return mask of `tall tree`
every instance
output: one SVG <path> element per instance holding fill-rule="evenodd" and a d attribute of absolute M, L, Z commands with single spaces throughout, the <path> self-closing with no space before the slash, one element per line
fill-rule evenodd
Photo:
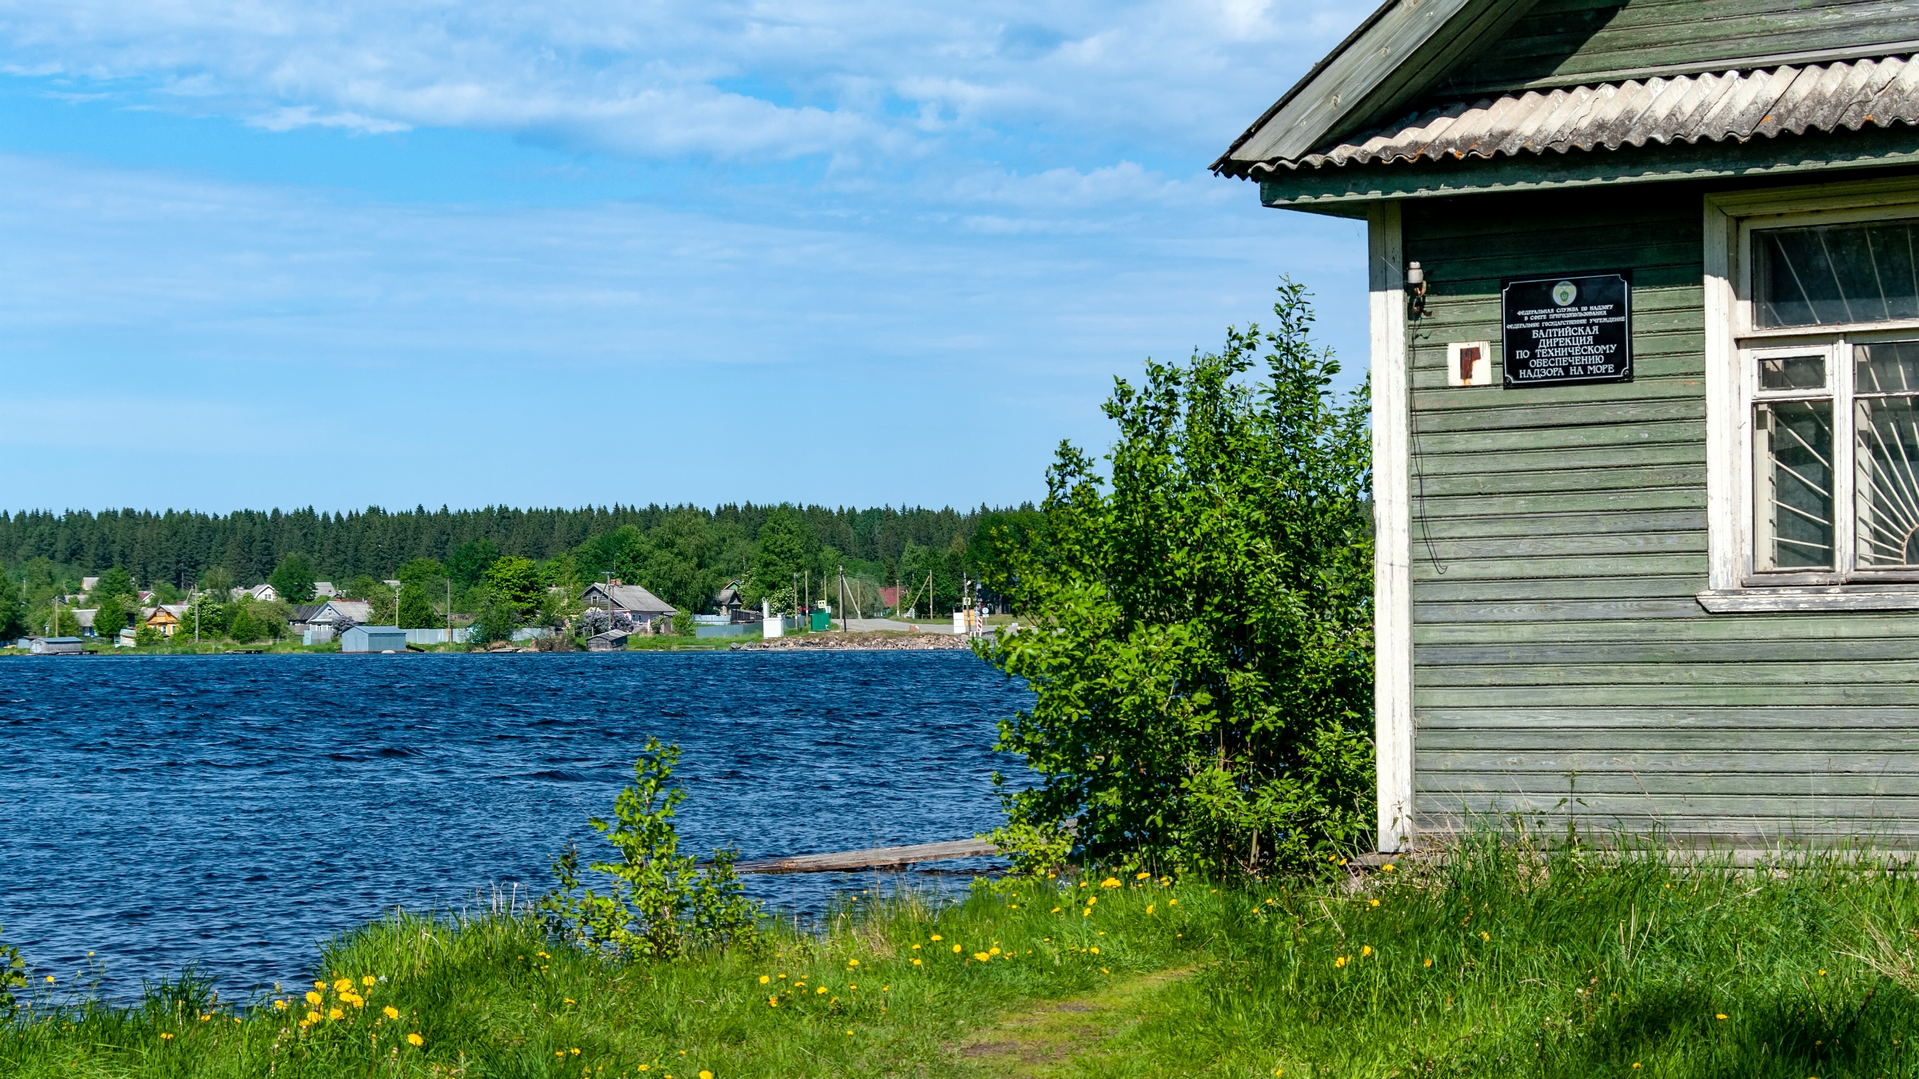
<path fill-rule="evenodd" d="M 793 610 L 792 586 L 797 574 L 808 567 L 808 556 L 819 547 L 817 538 L 808 527 L 803 517 L 790 506 L 783 505 L 769 515 L 758 535 L 758 548 L 746 592 L 748 601 L 758 603 L 762 598 L 769 600 L 774 610 L 783 612 Z"/>
<path fill-rule="evenodd" d="M 539 566 L 531 560 L 517 557 L 504 557 L 494 562 L 485 572 L 484 581 L 489 594 L 512 608 L 522 618 L 532 613 L 538 606 L 545 588 Z"/>
<path fill-rule="evenodd" d="M 305 555 L 294 553 L 283 558 L 267 580 L 279 597 L 289 603 L 297 604 L 310 602 L 314 598 L 315 572 L 310 562 Z"/>
<path fill-rule="evenodd" d="M 1357 836 L 1370 822 L 1372 806 L 1370 446 L 1364 388 L 1342 405 L 1327 389 L 1338 365 L 1309 342 L 1311 314 L 1300 286 L 1282 285 L 1274 329 L 1228 330 L 1224 351 L 1178 366 L 1148 362 L 1142 387 L 1119 379 L 1104 411 L 1119 427 L 1106 478 L 1083 452 L 1063 443 L 1049 474 L 1043 522 L 1011 560 L 1009 592 L 1022 621 L 1034 626 L 987 650 L 992 661 L 1036 690 L 1036 704 L 1002 725 L 1000 748 L 1024 755 L 1040 782 L 1008 796 L 1010 843 L 1032 850 L 1065 838 L 1064 821 L 1078 818 L 1071 842 L 1086 862 L 1223 873 L 1299 864 Z"/>

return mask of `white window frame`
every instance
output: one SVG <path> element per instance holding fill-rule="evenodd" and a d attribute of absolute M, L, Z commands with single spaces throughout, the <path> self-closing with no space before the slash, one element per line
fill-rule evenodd
<path fill-rule="evenodd" d="M 1858 570 L 1854 567 L 1854 454 L 1851 345 L 1879 340 L 1919 338 L 1919 319 L 1811 327 L 1759 328 L 1753 318 L 1751 240 L 1762 229 L 1919 217 L 1919 177 L 1898 179 L 1714 195 L 1706 197 L 1704 265 L 1708 475 L 1709 586 L 1697 599 L 1710 612 L 1879 609 L 1919 609 L 1919 576 L 1910 571 Z M 1833 401 L 1834 567 L 1826 571 L 1755 572 L 1752 408 L 1756 401 L 1826 399 Z M 1817 350 L 1827 352 L 1826 387 L 1807 391 L 1760 391 L 1757 386 L 1758 360 L 1768 355 L 1803 354 Z"/>

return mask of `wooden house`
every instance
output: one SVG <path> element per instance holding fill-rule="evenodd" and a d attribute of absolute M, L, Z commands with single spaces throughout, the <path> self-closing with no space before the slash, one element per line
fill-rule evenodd
<path fill-rule="evenodd" d="M 589 585 L 582 594 L 583 605 L 609 611 L 613 629 L 646 634 L 671 632 L 672 619 L 677 609 L 641 586 L 625 584 L 617 578 L 608 582 Z"/>
<path fill-rule="evenodd" d="M 188 617 L 191 605 L 183 604 L 162 604 L 143 610 L 145 626 L 158 630 L 164 637 L 170 637 L 179 631 L 184 619 Z"/>
<path fill-rule="evenodd" d="M 1919 844 L 1919 127 L 1919 10 L 1896 0 L 1393 0 L 1380 8 L 1233 143 L 1214 170 L 1256 182 L 1264 206 L 1364 219 L 1368 237 L 1376 518 L 1378 845 L 1388 851 L 1481 814 L 1520 811 L 1734 847 L 1837 838 L 1896 847 Z"/>

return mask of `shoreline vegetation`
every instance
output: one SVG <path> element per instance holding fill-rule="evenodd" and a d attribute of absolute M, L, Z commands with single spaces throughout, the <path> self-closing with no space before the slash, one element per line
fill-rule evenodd
<path fill-rule="evenodd" d="M 1919 887 L 1913 871 L 1827 853 L 1746 868 L 1712 856 L 1681 865 L 1654 843 L 1619 851 L 1531 845 L 1508 834 L 1468 837 L 1445 858 L 1360 871 L 1331 862 L 1320 875 L 1222 885 L 1133 875 L 986 884 L 947 904 L 909 890 L 851 895 L 815 925 L 777 916 L 728 949 L 695 952 L 678 961 L 614 960 L 560 942 L 527 907 L 498 903 L 462 914 L 394 914 L 326 944 L 310 979 L 244 1000 L 220 999 L 189 973 L 122 1007 L 91 998 L 86 977 L 32 968 L 11 1027 L 0 1028 L 0 1072 L 15 1077 L 502 1076 L 655 1079 L 868 1075 L 1709 1076 L 1908 1075 L 1919 1061 L 1919 972 L 1914 959 Z"/>

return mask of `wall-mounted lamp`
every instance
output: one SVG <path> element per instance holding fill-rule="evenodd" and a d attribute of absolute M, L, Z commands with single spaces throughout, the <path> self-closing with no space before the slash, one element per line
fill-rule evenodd
<path fill-rule="evenodd" d="M 1427 288 L 1425 273 L 1420 262 L 1412 261 L 1406 264 L 1405 283 L 1413 297 L 1411 304 L 1413 318 L 1421 317 L 1425 312 L 1425 303 Z"/>

